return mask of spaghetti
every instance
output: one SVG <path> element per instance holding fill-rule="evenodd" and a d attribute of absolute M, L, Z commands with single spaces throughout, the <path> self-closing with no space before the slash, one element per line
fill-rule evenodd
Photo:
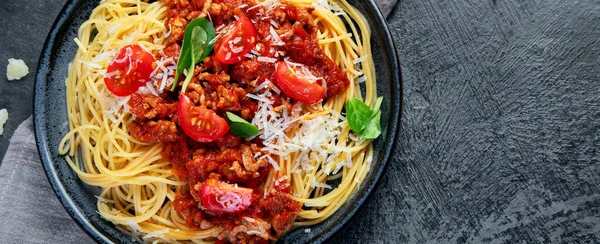
<path fill-rule="evenodd" d="M 69 131 L 61 141 L 59 151 L 84 183 L 102 188 L 97 204 L 99 215 L 143 240 L 155 240 L 204 242 L 218 239 L 235 242 L 237 238 L 223 234 L 232 232 L 227 226 L 204 221 L 190 227 L 190 216 L 176 210 L 174 205 L 181 204 L 180 192 L 189 191 L 188 183 L 176 172 L 175 165 L 164 158 L 165 144 L 145 142 L 131 135 L 137 118 L 130 112 L 133 96 L 116 96 L 107 88 L 104 78 L 111 75 L 107 68 L 120 49 L 128 45 L 136 45 L 157 57 L 151 76 L 152 80 L 139 89 L 138 93 L 158 96 L 171 86 L 177 67 L 176 58 L 168 55 L 168 44 L 178 35 L 168 6 L 163 1 L 149 2 L 138 0 L 106 0 L 93 10 L 89 20 L 82 24 L 75 42 L 79 48 L 69 69 L 66 85 Z M 360 98 L 368 105 L 374 104 L 376 97 L 375 71 L 370 51 L 370 30 L 362 14 L 344 0 L 328 2 L 324 0 L 293 0 L 288 2 L 302 10 L 310 8 L 311 24 L 315 27 L 319 47 L 344 73 L 350 82 L 346 89 L 315 104 L 290 103 L 287 109 L 273 111 L 277 106 L 270 97 L 281 91 L 270 80 L 256 85 L 253 93 L 248 94 L 257 107 L 251 122 L 261 131 L 252 140 L 259 140 L 264 147 L 254 157 L 269 161 L 268 166 L 261 166 L 264 182 L 254 188 L 264 190 L 259 195 L 265 199 L 284 184 L 290 192 L 288 197 L 303 207 L 296 212 L 293 227 L 317 224 L 333 214 L 356 191 L 370 169 L 373 152 L 371 141 L 359 139 L 351 129 L 342 113 L 347 100 L 352 97 Z M 268 9 L 281 3 L 274 0 L 260 2 L 247 1 L 245 9 Z M 259 62 L 272 63 L 271 57 L 262 57 L 253 51 L 247 58 L 256 58 Z M 248 231 L 244 234 L 268 240 L 273 236 Z M 208 11 L 211 1 L 205 1 L 200 14 L 212 18 Z M 300 70 L 296 63 L 286 60 L 288 67 Z M 279 23 L 272 23 L 275 30 Z M 245 218 L 248 223 L 255 219 Z"/>

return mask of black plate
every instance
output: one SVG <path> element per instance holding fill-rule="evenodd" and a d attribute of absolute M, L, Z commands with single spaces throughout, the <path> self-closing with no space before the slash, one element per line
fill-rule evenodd
<path fill-rule="evenodd" d="M 70 168 L 63 157 L 58 155 L 58 144 L 67 131 L 65 124 L 67 117 L 65 97 L 65 80 L 67 76 L 68 66 L 75 54 L 77 47 L 73 40 L 76 36 L 80 24 L 87 20 L 93 8 L 98 4 L 98 0 L 70 0 L 66 4 L 54 24 L 46 40 L 40 59 L 36 77 L 34 95 L 34 120 L 36 141 L 45 172 L 57 196 L 67 211 L 78 224 L 83 229 L 94 239 L 103 243 L 115 242 L 120 243 L 132 242 L 131 238 L 117 230 L 114 225 L 102 219 L 96 212 L 96 199 L 90 187 L 85 185 Z M 310 227 L 311 231 L 306 233 L 304 228 L 294 229 L 279 242 L 288 243 L 322 242 L 330 238 L 349 222 L 354 215 L 370 196 L 387 166 L 396 136 L 400 114 L 400 69 L 395 49 L 389 31 L 382 15 L 372 0 L 365 1 L 351 0 L 349 2 L 363 13 L 372 29 L 372 48 L 376 69 L 378 84 L 378 94 L 384 97 L 382 108 L 382 136 L 374 142 L 376 151 L 372 167 L 364 182 L 355 194 L 337 212 L 324 222 Z"/>

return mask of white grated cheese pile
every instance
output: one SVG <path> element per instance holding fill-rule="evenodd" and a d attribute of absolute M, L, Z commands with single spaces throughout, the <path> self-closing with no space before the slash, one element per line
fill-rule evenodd
<path fill-rule="evenodd" d="M 108 117 L 113 123 L 117 121 L 117 117 L 124 113 L 128 112 L 130 108 L 127 103 L 130 97 L 128 96 L 122 97 L 113 95 L 110 91 L 104 90 L 101 94 L 102 99 L 104 103 L 104 112 L 103 110 L 104 115 Z"/>
<path fill-rule="evenodd" d="M 0 135 L 2 135 L 4 130 L 4 125 L 8 119 L 8 114 L 7 109 L 1 109 L 0 112 Z"/>
<path fill-rule="evenodd" d="M 289 112 L 285 107 L 276 113 L 271 99 L 273 87 L 268 80 L 255 89 L 260 90 L 266 87 L 270 88 L 259 94 L 248 94 L 248 97 L 258 101 L 258 109 L 251 123 L 259 128 L 258 137 L 263 140 L 264 147 L 261 151 L 266 152 L 259 159 L 266 158 L 273 166 L 275 170 L 279 170 L 279 165 L 270 155 L 276 155 L 283 158 L 289 158 L 293 153 L 298 155 L 291 172 L 311 171 L 316 167 L 310 162 L 322 162 L 320 167 L 324 167 L 327 174 L 336 174 L 344 166 L 350 167 L 352 163 L 351 152 L 347 149 L 347 145 L 337 145 L 337 139 L 347 122 L 345 117 L 333 110 L 311 119 L 306 119 L 301 114 L 301 103 L 296 103 Z M 330 186 L 312 179 L 312 187 L 330 188 Z M 292 128 L 299 128 L 291 138 L 285 134 Z M 334 160 L 340 157 L 346 158 L 344 162 L 336 165 Z M 359 140 L 355 137 L 350 137 L 350 142 Z"/>
<path fill-rule="evenodd" d="M 10 58 L 11 59 L 8 59 L 7 71 L 6 75 L 8 80 L 18 80 L 22 78 L 28 74 L 29 70 L 27 66 L 24 62 L 23 60 Z"/>

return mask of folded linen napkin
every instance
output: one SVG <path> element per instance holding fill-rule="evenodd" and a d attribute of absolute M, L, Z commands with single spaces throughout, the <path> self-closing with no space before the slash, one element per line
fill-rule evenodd
<path fill-rule="evenodd" d="M 70 217 L 61 205 L 50 186 L 44 173 L 36 146 L 32 118 L 31 116 L 18 127 L 10 141 L 8 149 L 0 167 L 0 216 L 2 220 L 0 224 L 0 241 L 12 243 L 90 243 L 94 242 Z M 384 16 L 388 16 L 398 0 L 376 0 Z"/>

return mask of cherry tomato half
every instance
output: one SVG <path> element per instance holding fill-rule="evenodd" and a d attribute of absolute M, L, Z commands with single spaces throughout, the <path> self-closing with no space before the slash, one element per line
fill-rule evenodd
<path fill-rule="evenodd" d="M 277 82 L 277 86 L 288 96 L 298 101 L 308 104 L 313 104 L 321 100 L 324 96 L 324 89 L 321 85 L 316 82 L 311 82 L 305 77 L 300 74 L 300 72 L 293 72 L 288 65 L 285 61 L 280 61 L 277 65 L 275 76 Z"/>
<path fill-rule="evenodd" d="M 226 183 L 220 180 L 212 179 L 207 179 L 202 185 L 201 194 L 202 205 L 207 209 L 214 212 L 227 213 L 235 213 L 240 212 L 246 209 L 250 206 L 252 197 L 253 189 L 241 187 Z"/>
<path fill-rule="evenodd" d="M 139 87 L 144 86 L 147 82 L 151 80 L 150 76 L 153 70 L 153 63 L 156 61 L 153 55 L 145 51 L 139 45 L 130 45 L 122 48 L 117 54 L 108 66 L 104 80 L 109 91 L 118 96 L 125 96 L 130 95 L 137 91 Z"/>
<path fill-rule="evenodd" d="M 225 119 L 216 114 L 213 110 L 207 109 L 200 107 L 194 106 L 191 100 L 185 95 L 182 92 L 179 96 L 178 113 L 180 126 L 189 137 L 200 142 L 210 142 L 218 139 L 227 133 L 229 129 L 229 127 Z"/>
<path fill-rule="evenodd" d="M 214 59 L 223 64 L 232 64 L 241 61 L 243 57 L 253 49 L 256 43 L 257 33 L 255 28 L 251 21 L 243 14 L 242 14 L 239 19 L 234 22 L 231 28 L 228 28 L 221 38 L 215 43 L 215 54 Z"/>

